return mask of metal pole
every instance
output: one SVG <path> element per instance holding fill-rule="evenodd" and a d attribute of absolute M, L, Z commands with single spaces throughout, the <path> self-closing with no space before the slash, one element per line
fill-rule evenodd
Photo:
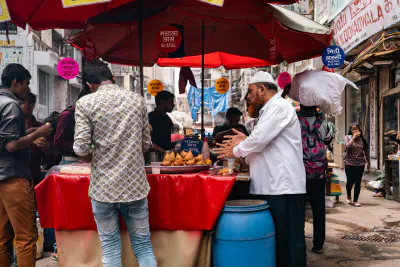
<path fill-rule="evenodd" d="M 204 51 L 205 43 L 205 28 L 204 19 L 202 19 L 202 77 L 201 75 L 202 83 L 202 101 L 201 106 L 202 110 L 201 119 L 201 134 L 202 140 L 203 140 L 205 136 L 204 119 L 204 88 L 205 84 L 204 83 L 205 75 L 204 70 L 205 72 L 205 54 L 204 56 L 205 50 Z"/>
<path fill-rule="evenodd" d="M 138 1 L 139 7 L 139 22 L 138 26 L 139 42 L 139 51 L 140 71 L 140 91 L 142 96 L 144 96 L 144 83 L 143 64 L 143 48 L 142 37 L 143 37 L 142 33 L 143 15 L 143 11 L 142 0 L 140 0 Z"/>

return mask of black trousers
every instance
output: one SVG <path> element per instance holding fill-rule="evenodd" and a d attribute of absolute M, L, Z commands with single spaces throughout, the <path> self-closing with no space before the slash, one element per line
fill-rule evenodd
<path fill-rule="evenodd" d="M 325 203 L 325 179 L 314 179 L 312 180 L 307 180 L 307 198 L 310 203 L 312 209 L 313 217 L 313 244 L 315 249 L 322 249 L 325 241 L 326 218 Z"/>
<path fill-rule="evenodd" d="M 351 199 L 351 192 L 354 185 L 354 196 L 353 200 L 354 202 L 358 202 L 359 195 L 361 190 L 361 182 L 364 172 L 365 166 L 353 166 L 347 165 L 346 164 L 345 169 L 347 180 L 346 188 L 347 194 L 348 199 Z"/>
<path fill-rule="evenodd" d="M 305 210 L 306 194 L 294 194 L 292 195 L 253 195 L 253 198 L 258 199 L 267 200 L 272 217 L 274 221 L 276 233 L 276 257 L 277 263 L 276 267 L 307 267 L 306 254 L 306 246 L 304 229 L 305 225 Z"/>

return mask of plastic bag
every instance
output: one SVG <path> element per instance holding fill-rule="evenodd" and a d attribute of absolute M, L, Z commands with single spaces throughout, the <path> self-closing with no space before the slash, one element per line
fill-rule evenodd
<path fill-rule="evenodd" d="M 294 76 L 288 96 L 292 99 L 299 102 L 305 106 L 318 106 L 322 112 L 329 114 L 340 114 L 342 109 L 341 104 L 341 95 L 346 85 L 350 85 L 356 89 L 359 89 L 356 85 L 347 79 L 337 74 L 324 71 L 312 70 L 306 70 L 306 71 L 299 73 Z"/>
<path fill-rule="evenodd" d="M 325 199 L 325 207 L 328 208 L 334 208 L 335 204 L 335 197 L 330 196 L 326 196 Z"/>
<path fill-rule="evenodd" d="M 62 165 L 53 166 L 50 170 L 47 171 L 46 176 L 47 177 L 48 175 L 56 173 L 56 174 L 60 173 L 69 174 L 90 174 L 91 170 L 91 164 L 89 163 L 79 162 L 77 163 Z"/>

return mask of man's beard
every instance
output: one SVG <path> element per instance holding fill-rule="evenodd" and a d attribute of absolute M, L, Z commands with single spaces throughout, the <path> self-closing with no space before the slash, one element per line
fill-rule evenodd
<path fill-rule="evenodd" d="M 258 118 L 259 116 L 260 111 L 263 107 L 264 105 L 263 100 L 261 97 L 257 97 L 255 100 L 250 103 L 248 103 L 248 106 L 247 111 L 250 117 L 253 118 Z"/>

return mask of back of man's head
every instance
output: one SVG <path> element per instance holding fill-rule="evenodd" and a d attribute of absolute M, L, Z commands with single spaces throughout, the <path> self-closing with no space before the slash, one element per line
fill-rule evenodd
<path fill-rule="evenodd" d="M 37 101 L 37 96 L 35 95 L 31 92 L 30 91 L 27 95 L 27 100 L 29 104 L 29 105 L 33 104 L 35 105 Z"/>
<path fill-rule="evenodd" d="M 156 106 L 159 106 L 163 103 L 161 102 L 166 102 L 171 99 L 174 99 L 175 95 L 168 91 L 162 91 L 158 93 L 157 94 L 155 98 Z"/>
<path fill-rule="evenodd" d="M 89 91 L 91 90 L 87 87 L 87 83 L 94 84 L 101 84 L 102 82 L 109 81 L 113 81 L 113 75 L 107 64 L 99 60 L 97 60 L 90 62 L 86 63 L 86 65 L 84 69 L 82 80 L 84 88 L 84 90 Z"/>

